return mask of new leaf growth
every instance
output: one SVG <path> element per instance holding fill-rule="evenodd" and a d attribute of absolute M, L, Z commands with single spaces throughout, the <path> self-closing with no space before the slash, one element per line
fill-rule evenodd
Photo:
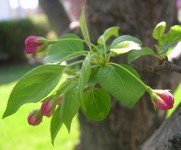
<path fill-rule="evenodd" d="M 4 118 L 13 114 L 23 105 L 27 103 L 32 103 L 43 102 L 39 110 L 31 112 L 28 117 L 28 123 L 31 125 L 36 125 L 40 124 L 42 120 L 42 116 L 46 116 L 51 117 L 51 127 L 50 127 L 52 143 L 54 143 L 55 138 L 63 123 L 70 132 L 72 120 L 77 113 L 81 109 L 85 116 L 91 120 L 100 121 L 106 118 L 109 113 L 111 106 L 111 95 L 122 104 L 130 108 L 134 107 L 134 106 L 146 91 L 151 95 L 151 99 L 155 107 L 164 110 L 171 109 L 173 106 L 174 98 L 170 92 L 163 90 L 153 90 L 142 81 L 137 71 L 129 65 L 114 63 L 111 58 L 116 57 L 128 53 L 128 63 L 130 64 L 140 57 L 147 55 L 152 55 L 159 59 L 164 60 L 167 55 L 167 52 L 172 43 L 176 42 L 181 39 L 180 33 L 181 27 L 177 26 L 172 27 L 166 35 L 165 32 L 166 22 L 159 23 L 153 31 L 153 37 L 159 42 L 156 46 L 156 54 L 150 47 L 142 47 L 142 41 L 136 37 L 129 35 L 119 35 L 119 27 L 112 27 L 106 30 L 98 39 L 96 44 L 91 43 L 91 42 L 83 10 L 80 19 L 80 25 L 84 39 L 81 39 L 78 35 L 72 34 L 66 34 L 55 40 L 50 40 L 38 37 L 39 36 L 29 36 L 25 41 L 25 53 L 32 54 L 48 48 L 48 52 L 44 59 L 47 64 L 40 65 L 27 73 L 19 80 L 12 91 L 8 101 L 8 104 L 3 116 Z M 62 65 L 62 61 L 72 60 L 68 65 Z M 89 50 L 85 49 L 84 44 L 87 44 Z"/>

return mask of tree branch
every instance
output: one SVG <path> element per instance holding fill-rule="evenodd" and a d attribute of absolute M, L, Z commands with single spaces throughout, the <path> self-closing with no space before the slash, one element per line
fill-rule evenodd
<path fill-rule="evenodd" d="M 131 66 L 137 70 L 137 71 L 142 72 L 148 72 L 155 73 L 153 72 L 163 71 L 176 72 L 181 74 L 181 67 L 176 65 L 176 64 L 173 63 L 169 61 L 165 61 L 160 65 L 153 66 L 143 65 L 133 65 Z"/>
<path fill-rule="evenodd" d="M 180 150 L 181 148 L 181 103 L 176 110 L 177 111 L 174 111 L 173 115 L 168 118 L 156 132 L 145 142 L 143 144 L 141 147 L 141 150 L 158 150 L 156 149 L 163 150 Z"/>

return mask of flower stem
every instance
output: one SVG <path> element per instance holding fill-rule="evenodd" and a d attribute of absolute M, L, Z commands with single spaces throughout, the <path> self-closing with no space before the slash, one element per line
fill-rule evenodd
<path fill-rule="evenodd" d="M 74 62 L 68 65 L 68 67 L 69 67 L 79 64 L 83 62 L 83 60 L 79 60 L 79 61 Z"/>

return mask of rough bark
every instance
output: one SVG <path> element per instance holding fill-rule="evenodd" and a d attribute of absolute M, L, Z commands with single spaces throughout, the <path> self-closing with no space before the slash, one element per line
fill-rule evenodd
<path fill-rule="evenodd" d="M 39 0 L 40 5 L 42 9 L 43 9 L 47 16 L 49 20 L 49 22 L 52 27 L 57 35 L 60 35 L 68 32 L 69 31 L 70 19 L 64 8 L 62 4 L 59 0 Z"/>
<path fill-rule="evenodd" d="M 76 149 L 83 150 L 134 150 L 138 149 L 138 145 L 142 143 L 158 128 L 161 123 L 163 119 L 163 112 L 156 112 L 150 102 L 150 97 L 145 94 L 144 96 L 133 109 L 129 109 L 123 106 L 114 99 L 112 103 L 112 108 L 110 113 L 106 120 L 99 122 L 93 122 L 85 118 L 81 113 L 79 115 L 81 136 L 80 137 L 81 144 Z M 138 37 L 143 41 L 144 45 L 153 47 L 154 41 L 150 38 L 152 30 L 157 23 L 163 20 L 167 22 L 167 26 L 170 26 L 176 19 L 175 0 L 171 1 L 167 0 L 146 0 L 148 1 L 140 0 L 113 0 L 109 1 L 101 0 L 87 0 L 89 31 L 90 29 L 91 38 L 95 42 L 97 37 L 106 29 L 111 26 L 119 25 L 121 29 L 121 34 L 130 34 Z M 154 88 L 162 88 L 171 89 L 171 84 L 168 72 L 165 77 L 163 74 L 151 73 L 144 73 L 144 82 Z M 64 17 L 58 17 L 59 15 L 55 10 L 58 5 L 59 4 L 53 3 L 56 4 L 46 11 L 51 22 L 52 23 L 58 24 L 58 26 L 52 26 L 58 34 L 61 34 L 67 26 L 60 26 Z M 155 64 L 156 61 L 151 59 L 144 59 L 137 62 L 148 65 Z M 44 0 L 39 0 L 49 5 L 46 6 L 50 7 L 54 1 Z M 116 61 L 125 62 L 125 57 L 121 58 Z M 68 20 L 66 16 L 64 20 Z"/>
<path fill-rule="evenodd" d="M 153 133 L 159 126 L 163 120 L 164 114 L 163 112 L 156 112 L 150 102 L 150 97 L 145 94 L 143 98 L 131 109 L 129 109 L 123 106 L 117 101 L 113 100 L 112 107 L 111 111 L 107 119 L 101 122 L 93 122 L 86 119 L 80 112 L 79 116 L 81 135 L 81 142 L 79 146 L 79 150 L 134 150 L 138 149 L 139 145 Z M 170 1 L 160 0 L 161 1 L 151 0 L 146 1 L 140 0 L 114 0 L 110 1 L 98 0 L 88 0 L 87 3 L 89 15 L 88 19 L 89 23 L 89 28 L 91 35 L 92 39 L 96 39 L 106 28 L 117 25 L 120 26 L 121 34 L 130 34 L 136 36 L 141 39 L 146 46 L 154 47 L 154 42 L 151 38 L 152 31 L 155 25 L 160 21 L 165 20 L 168 26 L 172 25 L 172 24 L 175 19 L 176 15 L 174 11 L 175 7 L 174 1 Z M 164 83 L 159 81 L 162 81 L 163 74 L 159 74 L 155 73 L 151 74 L 149 73 L 144 73 L 144 82 L 154 88 L 171 88 L 171 84 L 169 80 L 169 72 L 167 75 L 167 79 Z M 150 58 L 139 60 L 138 64 L 139 63 L 148 64 L 148 65 L 157 63 L 158 62 Z M 118 62 L 125 63 L 125 57 L 115 60 Z"/>
<path fill-rule="evenodd" d="M 181 104 L 177 109 L 175 113 L 167 120 L 163 123 L 161 127 L 142 145 L 141 150 L 180 150 L 181 148 Z"/>
<path fill-rule="evenodd" d="M 171 1 L 165 0 L 167 1 L 149 0 L 146 1 L 142 0 L 114 0 L 105 2 L 104 0 L 87 0 L 88 2 L 89 21 L 93 26 L 91 27 L 96 28 L 97 32 L 90 32 L 94 34 L 93 37 L 98 36 L 100 32 L 102 32 L 108 27 L 117 25 L 121 27 L 121 34 L 130 34 L 141 38 L 146 45 L 152 45 L 150 37 L 153 28 L 158 22 L 162 21 L 166 21 L 168 26 L 170 26 L 176 18 L 176 15 L 175 0 Z"/>

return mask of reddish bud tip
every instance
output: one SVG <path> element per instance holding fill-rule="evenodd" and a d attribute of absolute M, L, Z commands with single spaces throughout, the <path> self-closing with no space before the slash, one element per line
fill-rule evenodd
<path fill-rule="evenodd" d="M 41 42 L 37 40 L 41 38 L 42 37 L 36 36 L 28 36 L 25 40 L 25 45 L 26 47 L 24 53 L 28 54 L 32 54 L 37 52 L 40 46 L 41 46 L 45 43 L 43 42 Z"/>
<path fill-rule="evenodd" d="M 34 126 L 39 125 L 42 121 L 42 116 L 39 112 L 39 110 L 35 110 L 31 112 L 30 112 L 28 116 L 27 120 L 29 124 L 30 125 Z"/>
<path fill-rule="evenodd" d="M 45 116 L 50 117 L 53 113 L 55 109 L 56 104 L 54 102 L 53 103 L 51 99 L 50 99 L 43 101 L 41 108 L 41 114 Z"/>
<path fill-rule="evenodd" d="M 57 105 L 59 105 L 59 107 L 62 103 L 62 99 L 63 97 L 61 95 L 59 98 L 58 96 Z"/>
<path fill-rule="evenodd" d="M 159 97 L 159 99 L 153 99 L 153 101 L 156 107 L 161 110 L 167 110 L 172 108 L 174 103 L 174 98 L 172 94 L 167 90 L 154 90 L 154 91 Z"/>

